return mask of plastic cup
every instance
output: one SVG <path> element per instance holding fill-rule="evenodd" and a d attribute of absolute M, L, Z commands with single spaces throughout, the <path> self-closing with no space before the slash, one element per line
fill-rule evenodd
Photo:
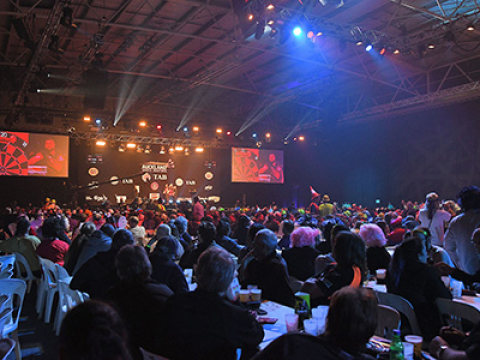
<path fill-rule="evenodd" d="M 408 335 L 404 337 L 405 341 L 414 345 L 414 353 L 416 358 L 421 358 L 421 352 L 423 340 L 423 337 L 414 335 Z"/>
<path fill-rule="evenodd" d="M 460 299 L 462 295 L 462 291 L 463 283 L 459 281 L 452 279 L 451 280 L 450 285 L 453 298 Z"/>
<path fill-rule="evenodd" d="M 407 342 L 403 342 L 404 354 L 404 356 L 405 360 L 413 360 L 414 358 L 414 344 L 412 343 Z"/>
<path fill-rule="evenodd" d="M 256 285 L 247 285 L 247 289 L 249 290 L 256 289 L 259 287 Z"/>
<path fill-rule="evenodd" d="M 376 276 L 378 280 L 384 280 L 386 276 L 386 269 L 377 269 L 376 272 Z"/>
<path fill-rule="evenodd" d="M 241 289 L 239 293 L 240 301 L 243 302 L 249 302 L 250 300 L 250 290 Z"/>
<path fill-rule="evenodd" d="M 304 329 L 306 333 L 316 336 L 318 335 L 318 323 L 317 319 L 305 319 L 303 323 L 304 325 Z"/>
<path fill-rule="evenodd" d="M 298 314 L 286 314 L 285 316 L 285 320 L 286 324 L 287 332 L 294 331 L 298 330 L 298 324 L 299 318 Z"/>
<path fill-rule="evenodd" d="M 317 322 L 317 331 L 318 335 L 325 333 L 326 319 L 328 312 L 329 307 L 327 306 L 318 306 L 317 308 L 313 308 L 312 311 L 312 318 L 316 320 Z"/>
<path fill-rule="evenodd" d="M 188 284 L 190 284 L 192 280 L 193 273 L 193 269 L 185 269 L 184 272 L 184 274 L 186 278 Z"/>
<path fill-rule="evenodd" d="M 262 290 L 260 289 L 252 289 L 250 290 L 251 300 L 254 301 L 261 301 Z"/>

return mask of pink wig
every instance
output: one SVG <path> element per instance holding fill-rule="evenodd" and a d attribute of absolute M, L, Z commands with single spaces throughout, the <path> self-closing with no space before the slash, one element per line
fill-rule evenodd
<path fill-rule="evenodd" d="M 367 247 L 382 247 L 386 245 L 387 241 L 384 233 L 382 229 L 378 225 L 368 223 L 370 224 L 365 224 L 360 227 L 359 234 L 364 241 Z"/>
<path fill-rule="evenodd" d="M 300 227 L 295 229 L 291 235 L 291 247 L 297 247 L 314 246 L 316 236 L 321 232 L 317 229 L 315 229 L 308 227 Z"/>

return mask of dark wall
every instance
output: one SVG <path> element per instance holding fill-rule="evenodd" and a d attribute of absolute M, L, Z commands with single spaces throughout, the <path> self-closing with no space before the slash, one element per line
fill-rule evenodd
<path fill-rule="evenodd" d="M 268 204 L 274 201 L 283 206 L 297 200 L 299 206 L 310 204 L 310 185 L 322 194 L 328 193 L 333 201 L 358 203 L 371 206 L 377 198 L 385 204 L 390 201 L 396 204 L 402 199 L 423 200 L 426 192 L 437 191 L 441 198 L 450 199 L 465 185 L 480 185 L 480 148 L 478 141 L 480 134 L 480 124 L 478 120 L 479 102 L 471 102 L 385 120 L 345 127 L 326 128 L 317 134 L 306 133 L 306 143 L 292 143 L 284 147 L 285 183 L 280 185 L 230 183 L 231 150 L 212 150 L 199 157 L 193 153 L 188 161 L 180 157 L 175 160 L 184 175 L 186 171 L 201 180 L 205 171 L 204 160 L 214 160 L 217 164 L 215 171 L 215 194 L 221 195 L 223 204 L 233 205 L 237 199 L 248 204 Z M 95 153 L 94 149 L 83 144 L 77 146 L 71 141 L 70 176 L 69 180 L 36 178 L 0 178 L 0 200 L 3 205 L 16 199 L 23 203 L 28 202 L 38 203 L 48 196 L 57 198 L 61 201 L 68 201 L 72 194 L 70 184 L 84 185 L 88 183 L 86 153 Z M 102 170 L 104 174 L 111 174 L 113 170 L 135 173 L 146 154 L 119 154 L 115 149 L 106 149 L 112 153 L 108 168 Z M 155 156 L 155 160 L 165 161 L 167 159 Z M 317 145 L 312 141 L 317 136 Z"/>

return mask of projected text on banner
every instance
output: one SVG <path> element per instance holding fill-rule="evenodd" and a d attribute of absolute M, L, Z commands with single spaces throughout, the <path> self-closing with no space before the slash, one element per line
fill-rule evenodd
<path fill-rule="evenodd" d="M 69 140 L 68 136 L 16 132 L 4 131 L 0 131 L 0 175 L 9 176 L 31 176 L 54 177 L 68 177 L 68 162 Z"/>
<path fill-rule="evenodd" d="M 284 174 L 283 151 L 279 150 L 269 150 L 250 148 L 232 148 L 232 182 L 274 183 L 280 184 L 284 182 Z"/>

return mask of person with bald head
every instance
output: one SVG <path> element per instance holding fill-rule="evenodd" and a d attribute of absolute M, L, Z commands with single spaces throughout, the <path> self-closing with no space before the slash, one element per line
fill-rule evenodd
<path fill-rule="evenodd" d="M 254 239 L 251 259 L 245 268 L 242 286 L 246 288 L 249 285 L 257 285 L 262 291 L 262 295 L 263 299 L 274 301 L 287 306 L 293 307 L 295 302 L 294 295 L 289 285 L 289 277 L 287 267 L 285 261 L 276 252 L 277 237 L 273 231 L 266 229 L 261 229 L 256 235 Z"/>

